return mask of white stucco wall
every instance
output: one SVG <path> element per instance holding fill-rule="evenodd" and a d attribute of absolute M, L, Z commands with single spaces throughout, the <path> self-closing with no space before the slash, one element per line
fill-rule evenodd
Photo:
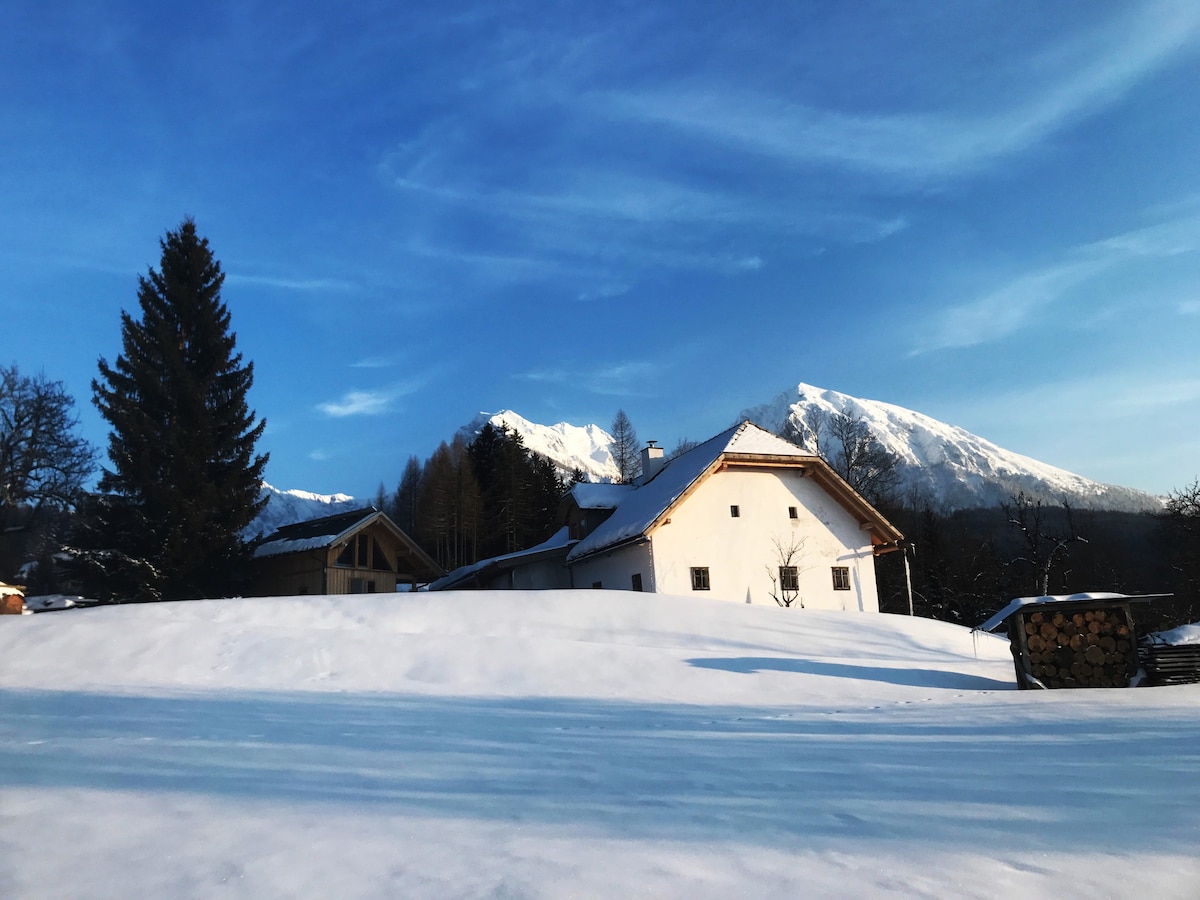
<path fill-rule="evenodd" d="M 775 605 L 768 567 L 775 573 L 781 563 L 775 544 L 804 543 L 794 563 L 799 569 L 799 594 L 805 608 L 878 611 L 878 596 L 869 534 L 817 484 L 794 471 L 729 469 L 710 476 L 653 534 L 654 590 L 681 595 L 696 593 L 737 602 Z M 710 574 L 710 591 L 692 592 L 691 567 L 708 566 Z M 832 573 L 834 565 L 849 568 L 851 590 L 834 590 Z M 797 506 L 798 519 L 789 519 L 788 506 Z M 730 506 L 738 505 L 740 516 L 731 517 Z"/>
<path fill-rule="evenodd" d="M 503 586 L 515 589 L 554 589 L 570 587 L 570 574 L 563 563 L 562 556 L 514 568 L 511 572 L 505 573 L 507 583 Z"/>
<path fill-rule="evenodd" d="M 590 588 L 598 581 L 604 589 L 632 590 L 632 574 L 640 572 L 642 576 L 643 591 L 655 591 L 650 548 L 649 544 L 637 544 L 609 553 L 603 553 L 572 566 L 572 579 L 574 588 Z"/>

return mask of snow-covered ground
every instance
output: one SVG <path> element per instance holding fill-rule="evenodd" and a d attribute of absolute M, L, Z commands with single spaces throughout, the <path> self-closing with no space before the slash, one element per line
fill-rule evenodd
<path fill-rule="evenodd" d="M 1200 892 L 1200 686 L 1017 693 L 1006 642 L 941 623 L 887 616 L 777 609 L 615 591 L 567 591 L 226 600 L 78 610 L 0 620 L 0 897 L 1046 897 L 1195 898 Z"/>

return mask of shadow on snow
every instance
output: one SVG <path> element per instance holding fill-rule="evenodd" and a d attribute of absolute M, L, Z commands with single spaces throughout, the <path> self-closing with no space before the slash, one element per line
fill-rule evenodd
<path fill-rule="evenodd" d="M 1014 707 L 979 701 L 948 707 L 895 705 L 841 714 L 826 706 L 710 707 L 595 700 L 431 697 L 295 693 L 143 697 L 60 691 L 0 690 L 0 787 L 78 788 L 142 792 L 182 792 L 265 801 L 371 805 L 390 813 L 585 827 L 618 837 L 737 840 L 789 847 L 846 837 L 1007 848 L 1193 849 L 1200 833 L 1200 720 L 1175 713 L 1137 711 L 1109 717 L 1081 714 L 1062 704 Z"/>
<path fill-rule="evenodd" d="M 1000 680 L 950 671 L 857 665 L 781 657 L 691 658 L 688 663 L 694 667 L 748 674 L 764 671 L 775 671 L 875 681 L 905 686 L 958 690 L 999 691 L 1016 689 L 1012 680 Z"/>

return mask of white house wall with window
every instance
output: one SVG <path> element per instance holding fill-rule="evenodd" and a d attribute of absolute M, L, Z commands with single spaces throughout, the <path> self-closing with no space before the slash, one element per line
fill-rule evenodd
<path fill-rule="evenodd" d="M 694 593 L 739 602 L 831 609 L 879 611 L 873 556 L 895 548 L 902 535 L 822 460 L 746 421 L 665 464 L 653 453 L 643 459 L 643 483 L 623 497 L 605 521 L 571 548 L 566 558 L 574 586 L 631 589 L 639 581 L 643 590 L 685 595 Z"/>

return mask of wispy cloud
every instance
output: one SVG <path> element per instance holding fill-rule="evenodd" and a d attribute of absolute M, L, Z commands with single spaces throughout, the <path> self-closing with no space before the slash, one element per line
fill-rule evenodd
<path fill-rule="evenodd" d="M 441 216 L 488 222 L 487 229 L 504 236 L 486 252 L 442 244 L 428 234 L 408 244 L 408 252 L 430 259 L 454 261 L 496 279 L 511 282 L 568 278 L 626 282 L 642 270 L 708 271 L 729 275 L 755 271 L 765 262 L 760 254 L 730 251 L 731 238 L 764 232 L 789 236 L 818 235 L 859 244 L 885 239 L 907 227 L 907 220 L 892 213 L 880 216 L 855 208 L 856 202 L 795 195 L 795 187 L 782 193 L 779 185 L 736 174 L 718 179 L 689 174 L 677 167 L 621 152 L 598 159 L 572 146 L 544 165 L 526 167 L 532 171 L 517 184 L 507 171 L 489 169 L 475 157 L 479 136 L 470 129 L 436 127 L 405 144 L 380 164 L 380 176 L 387 185 L 433 205 Z"/>
<path fill-rule="evenodd" d="M 629 284 L 617 283 L 619 284 L 604 284 L 579 293 L 577 299 L 582 302 L 587 302 L 612 299 L 627 294 L 631 288 Z"/>
<path fill-rule="evenodd" d="M 235 273 L 227 273 L 226 281 L 232 284 L 247 284 L 292 291 L 329 293 L 334 292 L 349 292 L 357 289 L 357 285 L 344 280 L 328 278 L 292 278 L 250 275 Z"/>
<path fill-rule="evenodd" d="M 1017 100 L 974 115 L 939 111 L 908 113 L 849 112 L 721 86 L 691 84 L 640 91 L 596 92 L 589 98 L 597 112 L 619 120 L 633 120 L 679 129 L 688 134 L 792 165 L 831 166 L 925 181 L 962 175 L 1040 143 L 1064 127 L 1110 106 L 1145 78 L 1170 62 L 1200 37 L 1200 9 L 1195 3 L 1168 0 L 1128 13 L 1032 62 Z"/>
<path fill-rule="evenodd" d="M 381 369 L 394 367 L 400 363 L 401 359 L 397 354 L 392 356 L 374 357 L 369 357 L 358 360 L 350 364 L 350 368 L 371 369 Z"/>
<path fill-rule="evenodd" d="M 349 390 L 339 399 L 318 404 L 317 409 L 326 416 L 337 418 L 343 418 L 355 416 L 374 416 L 381 415 L 390 411 L 394 402 L 403 397 L 411 395 L 421 388 L 421 382 L 411 381 L 391 385 L 383 388 L 371 390 Z"/>
<path fill-rule="evenodd" d="M 653 393 L 650 389 L 660 368 L 658 364 L 646 361 L 628 361 L 591 369 L 567 368 L 537 370 L 524 373 L 516 377 L 528 381 L 561 384 L 570 384 L 595 394 L 609 396 L 645 396 Z"/>
<path fill-rule="evenodd" d="M 1163 258 L 1200 251 L 1200 215 L 1130 231 L 1076 248 L 1058 262 L 1018 276 L 974 301 L 950 307 L 940 313 L 926 329 L 924 339 L 912 352 L 916 354 L 932 350 L 969 347 L 1005 338 L 1026 327 L 1070 292 L 1119 266 L 1141 259 Z M 1200 302 L 1184 301 L 1178 309 L 1186 314 L 1190 304 L 1200 308 Z"/>
<path fill-rule="evenodd" d="M 929 329 L 923 342 L 913 350 L 914 354 L 933 350 L 969 347 L 1006 337 L 1021 329 L 1046 307 L 1060 298 L 1065 292 L 1078 286 L 1108 266 L 1099 260 L 1061 264 L 1023 275 L 973 302 L 952 307 L 940 314 L 939 320 Z"/>

